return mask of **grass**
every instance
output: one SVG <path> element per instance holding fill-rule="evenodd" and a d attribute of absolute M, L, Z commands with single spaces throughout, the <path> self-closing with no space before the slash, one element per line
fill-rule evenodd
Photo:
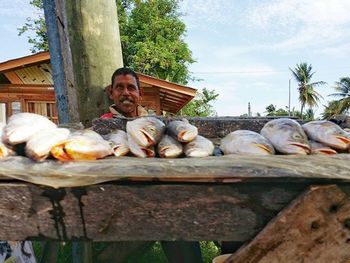
<path fill-rule="evenodd" d="M 126 263 L 167 263 L 167 261 L 163 251 L 159 242 L 155 242 L 155 243 L 147 252 L 142 255 L 136 255 L 130 258 Z M 201 241 L 200 244 L 202 253 L 203 261 L 205 263 L 211 263 L 213 258 L 218 255 L 220 255 L 220 250 L 213 242 L 209 241 Z M 58 259 L 57 263 L 72 263 L 72 256 L 71 243 L 67 242 L 61 244 L 59 251 Z M 42 243 L 34 241 L 33 246 L 37 260 L 40 261 L 41 255 Z M 103 247 L 98 243 L 93 244 L 93 251 L 96 252 L 98 251 Z"/>

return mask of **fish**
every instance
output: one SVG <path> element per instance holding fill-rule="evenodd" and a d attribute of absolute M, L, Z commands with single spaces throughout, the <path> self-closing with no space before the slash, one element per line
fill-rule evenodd
<path fill-rule="evenodd" d="M 350 138 L 348 133 L 341 128 L 336 124 L 332 122 L 323 120 L 324 121 L 311 121 L 307 123 L 302 126 L 309 139 L 322 143 L 334 149 L 345 150 L 349 148 L 350 144 Z"/>
<path fill-rule="evenodd" d="M 309 144 L 311 148 L 311 154 L 321 154 L 330 155 L 337 154 L 337 152 L 333 149 L 321 143 L 310 140 L 309 139 Z"/>
<path fill-rule="evenodd" d="M 141 158 L 145 158 L 154 157 L 155 155 L 155 151 L 153 146 L 146 147 L 142 146 L 141 146 L 135 142 L 133 138 L 128 134 L 127 135 L 129 148 L 132 153 L 136 156 Z"/>
<path fill-rule="evenodd" d="M 0 142 L 0 159 L 4 158 L 8 156 L 16 155 L 15 151 L 9 147 L 9 145 L 4 144 L 1 140 Z M 3 130 L 5 126 L 5 124 L 4 123 L 0 123 L 0 138 L 2 138 Z"/>
<path fill-rule="evenodd" d="M 187 157 L 206 157 L 212 155 L 214 150 L 214 146 L 212 142 L 204 137 L 199 135 L 197 135 L 195 139 L 188 143 L 184 145 L 184 152 Z"/>
<path fill-rule="evenodd" d="M 126 132 L 122 130 L 116 130 L 104 136 L 103 137 L 103 138 L 111 143 L 112 150 L 114 155 L 118 157 L 120 156 L 124 156 L 129 153 L 130 149 L 129 148 L 127 136 Z"/>
<path fill-rule="evenodd" d="M 158 144 L 157 148 L 159 156 L 163 158 L 175 158 L 179 156 L 183 153 L 183 148 L 182 144 L 172 137 L 168 135 L 164 135 L 163 137 Z"/>
<path fill-rule="evenodd" d="M 86 160 L 93 160 L 100 159 L 112 154 L 112 148 L 109 142 L 105 140 L 98 134 L 91 130 L 81 131 L 74 133 L 63 142 L 57 145 L 51 149 L 51 153 L 53 157 L 61 161 Z"/>
<path fill-rule="evenodd" d="M 167 128 L 167 133 L 174 138 L 180 142 L 189 142 L 193 140 L 198 134 L 198 130 L 196 126 L 190 124 L 187 119 L 182 119 L 184 120 L 175 120 L 168 123 Z"/>
<path fill-rule="evenodd" d="M 53 129 L 57 128 L 57 125 L 44 116 L 32 113 L 28 113 L 20 113 L 12 115 L 9 119 L 7 124 L 4 128 L 2 138 L 3 142 L 7 144 L 14 145 L 27 142 L 32 136 L 43 130 Z"/>
<path fill-rule="evenodd" d="M 143 117 L 130 121 L 128 121 L 126 125 L 126 130 L 128 134 L 132 137 L 134 142 L 143 147 L 149 147 L 154 145 L 158 143 L 164 133 L 165 129 L 165 124 L 157 118 L 153 117 Z"/>
<path fill-rule="evenodd" d="M 69 130 L 65 128 L 57 128 L 53 129 L 43 130 L 32 136 L 27 142 L 25 148 L 25 152 L 27 156 L 34 160 L 38 161 L 42 161 L 46 159 L 50 154 L 52 148 L 59 144 L 60 144 L 66 140 L 70 134 Z"/>
<path fill-rule="evenodd" d="M 308 139 L 303 129 L 300 124 L 296 121 L 288 118 L 279 118 L 267 122 L 261 130 L 260 134 L 269 140 L 277 151 L 284 154 L 298 154 L 305 155 L 310 154 L 311 150 L 308 141 Z"/>
<path fill-rule="evenodd" d="M 220 144 L 220 148 L 225 155 L 232 154 L 244 154 L 265 155 L 270 155 L 276 153 L 271 143 L 264 137 L 258 133 L 248 130 L 237 130 L 232 132 L 227 135 L 222 139 Z"/>

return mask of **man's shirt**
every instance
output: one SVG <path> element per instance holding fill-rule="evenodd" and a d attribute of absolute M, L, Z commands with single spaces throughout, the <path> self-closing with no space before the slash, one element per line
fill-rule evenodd
<path fill-rule="evenodd" d="M 124 115 L 117 111 L 115 105 L 116 104 L 114 104 L 110 106 L 109 109 L 110 112 L 102 115 L 100 118 L 106 118 L 106 119 L 118 117 L 124 117 Z M 140 105 L 138 105 L 136 111 L 137 117 L 141 116 L 145 116 L 149 115 L 146 109 L 145 109 Z"/>

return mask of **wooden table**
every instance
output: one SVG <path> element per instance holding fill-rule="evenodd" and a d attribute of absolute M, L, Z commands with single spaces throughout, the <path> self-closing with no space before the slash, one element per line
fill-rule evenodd
<path fill-rule="evenodd" d="M 242 242 L 252 238 L 282 209 L 311 185 L 337 184 L 346 194 L 350 195 L 350 154 L 341 154 L 336 156 L 271 156 L 267 157 L 251 156 L 227 156 L 190 159 L 143 159 L 131 157 L 113 158 L 96 161 L 63 163 L 52 161 L 37 163 L 23 157 L 13 157 L 0 161 L 0 214 L 0 239 L 11 240 L 35 239 L 112 241 L 123 240 L 226 240 Z M 57 189 L 36 184 L 44 184 L 62 187 Z M 24 180 L 29 182 L 20 181 L 13 178 Z"/>

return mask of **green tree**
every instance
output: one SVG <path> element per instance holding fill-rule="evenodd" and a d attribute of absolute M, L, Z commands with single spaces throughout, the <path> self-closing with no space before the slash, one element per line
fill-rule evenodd
<path fill-rule="evenodd" d="M 269 115 L 272 114 L 276 111 L 276 105 L 271 104 L 269 105 L 265 108 L 266 110 L 267 116 L 271 116 Z"/>
<path fill-rule="evenodd" d="M 123 54 L 124 65 L 130 67 L 139 72 L 162 79 L 182 84 L 186 84 L 191 78 L 188 68 L 190 64 L 195 62 L 188 46 L 184 40 L 186 29 L 185 25 L 181 20 L 181 15 L 179 12 L 179 0 L 116 0 L 118 9 L 118 15 Z M 39 51 L 48 50 L 45 21 L 42 14 L 37 19 L 28 18 L 26 24 L 19 29 L 20 35 L 26 32 L 34 32 L 35 37 L 28 36 L 29 43 L 33 45 L 31 51 L 34 53 Z M 42 0 L 31 0 L 31 4 L 37 8 L 42 9 Z"/>
<path fill-rule="evenodd" d="M 336 115 L 340 114 L 339 113 L 339 101 L 335 100 L 331 100 L 333 101 L 329 101 L 327 105 L 324 105 L 324 110 L 321 115 L 322 117 L 322 119 L 330 119 Z"/>
<path fill-rule="evenodd" d="M 301 64 L 297 64 L 294 70 L 290 68 L 292 74 L 297 82 L 298 82 L 299 100 L 301 103 L 301 108 L 300 112 L 302 117 L 303 115 L 303 110 L 305 106 L 306 105 L 307 105 L 311 108 L 312 108 L 318 105 L 318 103 L 322 97 L 318 92 L 316 92 L 314 88 L 317 86 L 326 84 L 326 82 L 322 81 L 315 82 L 311 82 L 311 79 L 315 73 L 316 72 L 312 72 L 312 66 L 311 64 L 303 63 L 299 63 Z"/>
<path fill-rule="evenodd" d="M 344 78 L 339 78 L 341 79 L 334 84 L 336 84 L 334 88 L 337 92 L 329 95 L 330 96 L 340 98 L 339 100 L 335 100 L 331 102 L 328 106 L 331 106 L 327 108 L 328 113 L 330 113 L 330 110 L 333 110 L 332 114 L 334 115 L 341 114 L 346 114 L 348 111 L 350 107 L 350 77 L 342 77 Z"/>
<path fill-rule="evenodd" d="M 201 91 L 203 92 L 198 91 L 196 97 L 183 108 L 181 110 L 178 115 L 185 116 L 197 116 L 201 117 L 216 116 L 217 114 L 213 107 L 210 103 L 216 101 L 216 100 L 219 95 L 214 91 L 216 90 L 210 90 L 206 88 L 205 88 Z"/>
<path fill-rule="evenodd" d="M 29 17 L 26 20 L 26 22 L 22 27 L 18 28 L 19 34 L 20 35 L 21 35 L 27 32 L 34 32 L 34 37 L 30 35 L 28 37 L 28 41 L 32 46 L 31 51 L 32 53 L 36 53 L 40 51 L 48 51 L 48 40 L 46 31 L 46 27 L 45 20 L 43 12 L 42 13 L 43 5 L 42 0 L 31 0 L 30 3 L 32 5 L 39 11 L 41 11 L 42 12 L 38 12 L 39 14 L 38 18 L 34 19 Z"/>

